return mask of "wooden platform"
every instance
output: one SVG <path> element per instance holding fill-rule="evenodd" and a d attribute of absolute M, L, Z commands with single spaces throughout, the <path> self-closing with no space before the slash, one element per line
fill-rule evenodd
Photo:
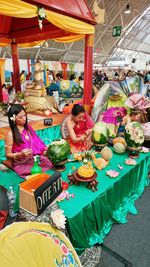
<path fill-rule="evenodd" d="M 29 123 L 33 128 L 35 130 L 39 130 L 44 129 L 46 128 L 55 126 L 61 124 L 61 123 L 63 120 L 68 114 L 62 113 L 56 113 L 58 114 L 54 114 L 50 116 L 53 120 L 53 122 L 52 126 L 44 126 L 44 123 L 43 122 L 45 117 L 42 118 L 38 120 L 34 120 L 34 119 L 29 121 Z M 0 130 L 0 140 L 4 139 L 6 134 L 8 131 L 9 130 L 9 126 L 5 126 L 7 127 L 1 127 Z"/>

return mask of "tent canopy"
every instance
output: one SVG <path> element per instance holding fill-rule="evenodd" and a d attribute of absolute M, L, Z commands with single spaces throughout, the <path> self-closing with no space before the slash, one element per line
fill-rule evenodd
<path fill-rule="evenodd" d="M 95 23 L 92 14 L 89 9 L 84 0 L 69 0 L 65 1 L 55 0 L 57 1 L 49 0 L 36 0 L 29 1 L 13 0 L 0 0 L 0 18 L 1 30 L 0 35 L 1 45 L 7 45 L 12 42 L 12 40 L 19 44 L 30 43 L 34 42 L 33 45 L 35 45 L 35 41 L 40 41 L 48 39 L 55 39 L 59 38 L 58 41 L 64 41 L 65 39 L 69 41 L 73 41 L 81 39 L 85 37 L 85 34 L 90 34 L 94 33 L 95 29 L 93 25 L 91 25 Z M 42 19 L 43 25 L 42 31 L 39 27 L 38 16 L 38 7 L 44 7 L 46 12 L 46 18 Z"/>

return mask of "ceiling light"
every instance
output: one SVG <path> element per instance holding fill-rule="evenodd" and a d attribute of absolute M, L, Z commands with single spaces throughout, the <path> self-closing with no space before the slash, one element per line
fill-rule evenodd
<path fill-rule="evenodd" d="M 127 4 L 126 9 L 124 12 L 126 14 L 130 14 L 131 12 L 131 10 L 129 4 Z"/>

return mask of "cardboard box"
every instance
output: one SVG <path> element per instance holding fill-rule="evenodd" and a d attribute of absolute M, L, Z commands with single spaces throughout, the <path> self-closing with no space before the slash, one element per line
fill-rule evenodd
<path fill-rule="evenodd" d="M 60 172 L 56 172 L 51 176 L 45 173 L 34 175 L 34 177 L 20 184 L 20 208 L 21 208 L 32 214 L 36 216 L 41 214 L 57 197 L 62 191 L 62 178 Z"/>

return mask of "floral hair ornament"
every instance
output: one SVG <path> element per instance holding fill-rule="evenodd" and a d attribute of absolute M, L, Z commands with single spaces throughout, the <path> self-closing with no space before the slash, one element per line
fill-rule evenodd
<path fill-rule="evenodd" d="M 82 103 L 80 102 L 76 103 L 81 106 L 82 106 Z"/>
<path fill-rule="evenodd" d="M 43 27 L 43 19 L 47 18 L 46 17 L 46 12 L 44 8 L 42 7 L 38 7 L 38 17 L 39 27 L 41 31 Z"/>
<path fill-rule="evenodd" d="M 16 118 L 16 115 L 14 113 L 12 117 L 10 117 L 10 120 L 15 122 Z"/>

